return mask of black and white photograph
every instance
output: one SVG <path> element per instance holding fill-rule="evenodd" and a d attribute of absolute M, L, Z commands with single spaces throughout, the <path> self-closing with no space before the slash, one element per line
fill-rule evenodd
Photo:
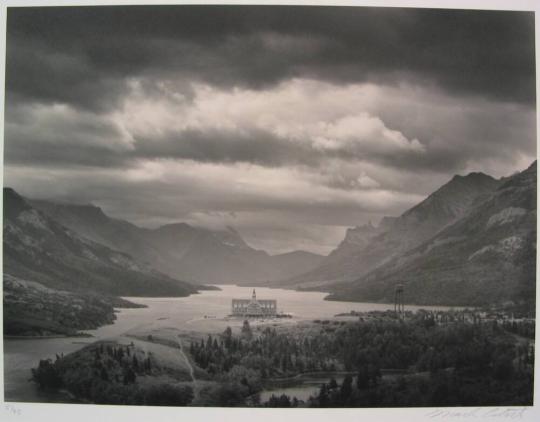
<path fill-rule="evenodd" d="M 308 412 L 330 418 L 337 409 L 353 409 L 344 420 L 361 420 L 365 409 L 415 409 L 434 420 L 534 420 L 537 247 L 537 97 L 535 11 L 531 3 L 502 2 L 507 9 L 414 7 L 354 4 L 181 4 L 12 4 L 4 5 L 3 206 L 2 243 L 3 414 L 13 421 L 31 403 L 46 409 L 142 409 L 149 416 L 166 408 L 249 408 L 273 420 L 283 416 L 274 408 L 289 409 L 291 417 Z M 176 420 L 190 420 L 186 409 L 175 409 Z"/>

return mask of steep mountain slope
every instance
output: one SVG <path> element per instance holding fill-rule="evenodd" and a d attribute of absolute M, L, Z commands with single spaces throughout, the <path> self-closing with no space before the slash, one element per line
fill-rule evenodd
<path fill-rule="evenodd" d="M 196 283 L 258 283 L 270 280 L 289 277 L 308 271 L 321 262 L 321 256 L 301 251 L 283 255 L 271 256 L 264 251 L 254 249 L 245 242 L 237 231 L 230 227 L 225 230 L 210 230 L 191 226 L 184 223 L 170 224 L 152 230 L 138 227 L 128 222 L 108 217 L 101 209 L 92 205 L 78 205 L 62 204 L 46 201 L 31 201 L 32 205 L 66 227 L 86 238 L 124 252 L 173 277 Z"/>
<path fill-rule="evenodd" d="M 267 276 L 269 269 L 266 264 L 269 255 L 265 252 L 250 248 L 233 228 L 221 231 L 214 231 L 190 226 L 186 224 L 180 223 L 161 227 L 148 233 L 148 238 L 159 253 L 159 260 L 156 264 L 167 273 L 180 275 L 188 280 L 203 282 L 221 283 L 243 281 Z"/>
<path fill-rule="evenodd" d="M 344 241 L 323 262 L 320 266 L 309 272 L 297 277 L 279 282 L 281 286 L 328 289 L 327 285 L 339 282 L 352 281 L 372 270 L 393 257 L 419 245 L 447 226 L 465 215 L 473 207 L 476 202 L 494 190 L 501 183 L 490 176 L 481 173 L 472 173 L 466 176 L 456 176 L 420 203 L 397 218 L 385 218 L 377 228 L 370 224 L 348 230 Z"/>
<path fill-rule="evenodd" d="M 147 231 L 136 226 L 126 221 L 110 218 L 98 207 L 91 205 L 66 204 L 40 200 L 27 200 L 31 205 L 54 220 L 85 238 L 113 249 L 124 252 L 146 263 L 154 263 L 159 257 L 159 252 L 148 242 L 146 237 Z"/>
<path fill-rule="evenodd" d="M 3 256 L 3 268 L 4 274 L 40 283 L 49 288 L 83 292 L 96 292 L 104 294 L 124 296 L 186 296 L 197 291 L 191 284 L 176 280 L 157 272 L 146 265 L 133 260 L 129 255 L 114 250 L 81 236 L 65 227 L 31 206 L 26 200 L 11 189 L 4 187 Z"/>
<path fill-rule="evenodd" d="M 470 212 L 421 245 L 401 254 L 365 276 L 349 284 L 334 287 L 335 292 L 329 299 L 392 301 L 395 284 L 404 283 L 406 301 L 421 304 L 439 304 L 476 305 L 509 301 L 523 303 L 534 302 L 536 278 L 536 225 L 537 171 L 535 162 L 526 170 L 509 178 L 489 195 L 478 199 Z"/>

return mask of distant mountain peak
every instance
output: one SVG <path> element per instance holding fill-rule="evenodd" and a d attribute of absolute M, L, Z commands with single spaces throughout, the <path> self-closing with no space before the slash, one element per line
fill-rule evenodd
<path fill-rule="evenodd" d="M 368 223 L 364 223 L 364 224 L 356 226 L 353 228 L 351 228 L 347 229 L 347 232 L 351 231 L 351 232 L 355 231 L 368 232 L 372 232 L 377 230 L 377 227 L 374 226 L 370 220 Z"/>
<path fill-rule="evenodd" d="M 103 224 L 101 220 L 85 215 L 89 210 L 93 213 L 102 213 L 101 208 L 85 206 L 70 206 L 40 201 L 27 200 L 19 195 L 12 189 L 4 189 L 4 234 L 3 238 L 4 262 L 4 274 L 28 277 L 49 287 L 72 291 L 89 291 L 117 295 L 165 295 L 184 296 L 197 291 L 192 285 L 171 278 L 156 271 L 142 262 L 138 262 L 125 252 L 114 249 L 62 224 L 57 219 L 62 219 L 78 227 L 84 227 L 80 221 L 88 222 L 87 226 L 95 228 Z M 34 207 L 34 203 L 40 202 L 41 209 Z"/>
<path fill-rule="evenodd" d="M 288 282 L 298 285 L 313 286 L 316 282 L 319 287 L 330 283 L 351 281 L 382 264 L 393 257 L 419 245 L 473 210 L 478 202 L 481 202 L 502 183 L 487 174 L 474 172 L 463 176 L 457 175 L 422 201 L 402 214 L 398 217 L 384 217 L 376 228 L 370 222 L 347 230 L 343 240 L 318 267 L 308 273 L 296 277 Z"/>
<path fill-rule="evenodd" d="M 456 175 L 448 182 L 442 186 L 417 205 L 402 214 L 403 218 L 421 221 L 428 219 L 434 219 L 452 217 L 458 217 L 468 210 L 476 197 L 483 193 L 489 192 L 496 188 L 500 183 L 497 179 L 480 172 L 473 172 L 464 176 Z"/>
<path fill-rule="evenodd" d="M 15 200 L 24 201 L 26 200 L 12 188 L 10 187 L 4 187 L 3 190 L 4 198 L 17 199 Z"/>
<path fill-rule="evenodd" d="M 90 203 L 86 204 L 75 204 L 72 206 L 82 211 L 93 215 L 100 216 L 105 216 L 105 214 L 102 208 L 94 204 Z"/>
<path fill-rule="evenodd" d="M 226 230 L 235 235 L 236 235 L 240 236 L 239 232 L 232 226 L 228 225 L 226 226 Z"/>
<path fill-rule="evenodd" d="M 406 283 L 408 301 L 418 304 L 469 305 L 474 306 L 511 301 L 522 306 L 534 306 L 534 295 L 536 283 L 536 183 L 536 161 L 527 169 L 497 181 L 493 190 L 480 193 L 467 210 L 432 236 L 401 251 L 366 273 L 360 274 L 348 284 L 336 284 L 328 290 L 335 292 L 333 298 L 349 301 L 353 299 L 361 301 L 387 301 L 392 300 L 396 283 Z M 478 178 L 489 180 L 484 175 L 478 173 L 457 179 L 459 185 L 466 178 Z M 465 191 L 465 200 L 472 191 Z M 463 193 L 458 189 L 458 196 Z"/>
<path fill-rule="evenodd" d="M 4 190 L 4 194 L 12 195 L 16 195 L 21 196 L 11 187 L 4 187 L 3 190 Z"/>
<path fill-rule="evenodd" d="M 452 179 L 448 182 L 435 191 L 431 196 L 439 194 L 454 188 L 469 185 L 467 186 L 480 185 L 487 185 L 491 187 L 497 183 L 497 179 L 491 176 L 481 172 L 472 172 L 465 175 L 454 175 Z"/>
<path fill-rule="evenodd" d="M 3 207 L 4 217 L 10 218 L 14 218 L 20 213 L 31 208 L 27 201 L 12 188 L 8 187 L 4 187 L 3 194 Z"/>
<path fill-rule="evenodd" d="M 476 180 L 485 179 L 494 179 L 493 177 L 482 172 L 470 172 L 469 174 L 463 175 L 456 174 L 452 179 L 453 180 L 455 179 L 460 180 L 464 179 L 473 180 L 478 179 Z"/>

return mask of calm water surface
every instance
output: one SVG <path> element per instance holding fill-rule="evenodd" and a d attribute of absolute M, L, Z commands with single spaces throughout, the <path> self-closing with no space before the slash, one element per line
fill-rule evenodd
<path fill-rule="evenodd" d="M 53 358 L 57 354 L 73 352 L 96 340 L 109 338 L 141 329 L 157 328 L 161 326 L 174 326 L 180 328 L 188 328 L 191 322 L 202 319 L 207 315 L 221 318 L 230 314 L 231 298 L 251 298 L 252 288 L 229 285 L 221 285 L 221 291 L 204 291 L 199 294 L 181 298 L 128 298 L 137 303 L 146 304 L 148 308 L 118 310 L 116 323 L 87 332 L 94 338 L 11 339 L 4 340 L 4 377 L 5 401 L 50 401 L 51 398 L 38 391 L 32 382 L 28 381 L 31 375 L 31 368 L 36 366 L 40 359 Z M 315 292 L 302 292 L 280 289 L 256 288 L 258 299 L 276 299 L 278 303 L 278 310 L 288 313 L 299 319 L 307 319 L 328 318 L 342 312 L 357 311 L 386 310 L 394 307 L 390 304 L 383 304 L 323 301 L 327 293 Z M 421 307 L 407 306 L 410 311 Z M 443 307 L 434 307 L 430 309 L 447 309 Z"/>

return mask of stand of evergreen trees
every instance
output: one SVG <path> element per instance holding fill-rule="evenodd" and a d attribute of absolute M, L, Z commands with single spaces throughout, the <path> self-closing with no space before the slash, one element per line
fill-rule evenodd
<path fill-rule="evenodd" d="M 189 352 L 197 365 L 212 376 L 217 376 L 228 372 L 232 368 L 239 365 L 257 371 L 263 380 L 268 378 L 293 376 L 303 372 L 334 371 L 342 368 L 338 361 L 332 337 L 321 335 L 314 337 L 297 338 L 291 334 L 277 333 L 275 329 L 268 327 L 256 335 L 249 329 L 249 324 L 246 320 L 240 336 L 233 336 L 232 331 L 229 327 L 219 336 L 210 335 L 205 339 L 190 344 Z"/>
<path fill-rule="evenodd" d="M 468 322 L 459 319 L 443 318 L 444 323 L 437 322 L 427 313 L 420 312 L 400 320 L 393 318 L 391 313 L 349 322 L 321 321 L 302 327 L 292 327 L 278 331 L 269 327 L 254 332 L 246 320 L 239 334 L 235 335 L 229 327 L 221 334 L 208 336 L 190 344 L 189 353 L 198 373 L 213 381 L 202 387 L 195 399 L 191 387 L 166 384 L 143 387 L 137 380 L 142 376 L 159 374 L 159 364 L 152 356 L 130 346 L 99 342 L 65 357 L 58 356 L 56 361 L 42 360 L 33 371 L 33 379 L 43 389 L 65 388 L 77 397 L 95 403 L 165 405 L 298 407 L 457 406 L 532 405 L 534 361 L 534 327 L 517 324 Z M 321 386 L 319 392 L 304 403 L 285 395 L 272 396 L 266 403 L 259 403 L 259 393 L 267 386 L 295 381 L 294 377 L 311 373 L 330 377 L 338 371 L 346 377 L 339 383 L 333 378 Z"/>
<path fill-rule="evenodd" d="M 114 344 L 97 343 L 65 357 L 57 356 L 55 361 L 49 360 L 41 360 L 37 368 L 32 369 L 32 378 L 41 389 L 50 390 L 66 389 L 78 399 L 98 404 L 114 404 L 183 406 L 190 404 L 194 396 L 191 387 L 162 384 L 142 387 L 136 382 L 138 376 L 153 375 L 155 364 L 151 356 L 141 356 L 141 352 L 137 353 L 133 345 L 126 346 Z"/>
<path fill-rule="evenodd" d="M 204 340 L 192 343 L 189 350 L 196 364 L 217 380 L 223 379 L 232 369 L 244 368 L 251 371 L 254 379 L 263 383 L 273 378 L 290 377 L 307 372 L 344 371 L 356 374 L 347 376 L 339 387 L 334 380 L 322 386 L 319 395 L 311 398 L 308 404 L 315 407 L 339 406 L 432 406 L 455 405 L 525 405 L 531 403 L 534 348 L 530 336 L 535 334 L 528 327 L 490 323 L 469 323 L 457 320 L 447 324 L 437 324 L 426 314 L 419 313 L 402 322 L 386 315 L 378 319 L 339 324 L 322 321 L 315 330 L 292 330 L 279 333 L 270 327 L 254 334 L 246 321 L 240 335 L 235 336 L 229 327 L 221 336 L 209 336 Z M 293 398 L 275 397 L 263 405 L 286 407 L 292 406 Z M 403 373 L 403 376 L 383 377 L 383 372 Z"/>
<path fill-rule="evenodd" d="M 499 364 L 483 374 L 479 374 L 471 367 L 458 369 L 450 368 L 426 374 L 400 376 L 394 379 L 380 381 L 376 383 L 366 383 L 363 373 L 354 378 L 348 375 L 339 386 L 333 379 L 328 383 L 322 384 L 317 395 L 310 397 L 307 404 L 310 407 L 435 407 L 464 406 L 524 406 L 533 404 L 533 374 L 531 370 L 520 369 L 514 370 Z M 287 403 L 282 397 L 280 403 Z"/>

